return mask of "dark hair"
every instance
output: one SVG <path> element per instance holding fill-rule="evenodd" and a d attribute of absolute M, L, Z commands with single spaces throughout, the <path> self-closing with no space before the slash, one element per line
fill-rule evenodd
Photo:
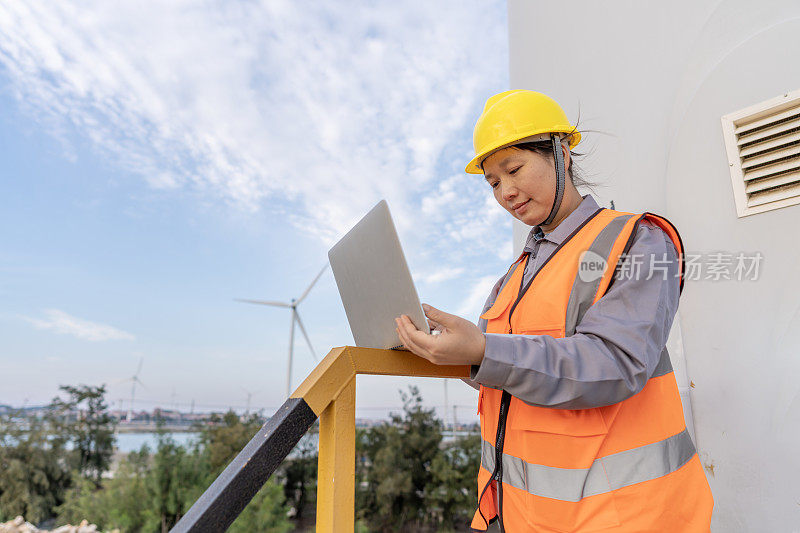
<path fill-rule="evenodd" d="M 570 149 L 570 161 L 567 169 L 567 173 L 576 188 L 581 187 L 591 190 L 598 185 L 597 183 L 587 180 L 580 166 L 575 164 L 576 158 L 581 158 L 587 154 L 576 152 Z M 547 157 L 553 161 L 553 150 L 551 141 L 547 140 L 545 141 L 526 142 L 509 146 L 512 148 L 531 151 Z"/>

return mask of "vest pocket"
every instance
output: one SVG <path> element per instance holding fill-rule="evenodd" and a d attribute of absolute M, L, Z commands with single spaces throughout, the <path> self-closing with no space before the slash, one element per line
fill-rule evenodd
<path fill-rule="evenodd" d="M 594 531 L 619 525 L 619 517 L 610 484 L 600 464 L 590 470 L 608 433 L 608 429 L 600 408 L 573 410 L 543 408 L 529 405 L 515 398 L 509 415 L 505 452 L 521 458 L 527 465 L 525 471 L 525 517 L 531 525 L 561 532 L 582 531 Z"/>
<path fill-rule="evenodd" d="M 566 437 L 600 437 L 597 439 L 588 439 L 586 443 L 597 441 L 597 450 L 608 431 L 605 421 L 599 408 L 571 410 L 546 408 L 531 406 L 515 398 L 512 401 L 507 428 L 522 431 L 530 437 L 536 437 L 528 434 L 543 433 Z M 573 457 L 574 461 L 581 462 L 581 457 Z M 594 446 L 588 446 L 594 451 Z"/>
<path fill-rule="evenodd" d="M 512 302 L 512 298 L 505 294 L 501 294 L 490 308 L 485 311 L 480 317 L 489 321 L 500 317 L 510 306 Z"/>
<path fill-rule="evenodd" d="M 528 502 L 531 519 L 527 520 L 532 526 L 545 527 L 547 531 L 556 531 L 564 533 L 577 532 L 592 532 L 604 530 L 621 525 L 613 492 L 585 498 L 579 502 L 569 502 L 560 500 L 528 495 Z"/>

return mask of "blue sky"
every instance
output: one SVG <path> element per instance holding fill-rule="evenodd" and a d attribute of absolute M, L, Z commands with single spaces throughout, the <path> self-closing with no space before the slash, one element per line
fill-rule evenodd
<path fill-rule="evenodd" d="M 243 407 L 248 389 L 254 408 L 274 409 L 284 401 L 289 311 L 234 302 L 235 297 L 287 300 L 299 295 L 327 260 L 327 249 L 380 198 L 388 199 L 422 300 L 474 320 L 489 289 L 511 259 L 511 222 L 481 178 L 462 172 L 471 152 L 471 128 L 487 96 L 508 88 L 506 3 L 452 0 L 419 4 L 270 2 L 139 2 L 126 4 L 54 2 L 48 6 L 10 1 L 0 5 L 0 363 L 3 382 L 0 404 L 43 404 L 55 395 L 59 384 L 106 383 L 114 406 L 129 396 L 128 378 L 143 357 L 138 408 L 194 403 L 198 409 Z M 330 270 L 299 309 L 318 354 L 353 341 Z M 443 404 L 442 381 L 361 377 L 358 386 L 358 417 L 378 417 L 400 404 L 397 390 L 410 381 L 420 386 L 428 405 Z M 448 389 L 462 419 L 474 418 L 475 393 L 456 381 Z M 294 387 L 316 364 L 303 343 L 297 342 Z"/>

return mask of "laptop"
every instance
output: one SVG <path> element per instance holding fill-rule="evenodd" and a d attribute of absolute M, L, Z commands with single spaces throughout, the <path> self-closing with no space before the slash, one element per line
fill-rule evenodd
<path fill-rule="evenodd" d="M 328 252 L 329 260 L 356 345 L 360 347 L 387 349 L 403 349 L 402 344 L 396 332 L 394 319 L 402 314 L 407 315 L 419 330 L 431 332 L 424 314 L 386 201 L 381 200 L 338 242 Z"/>

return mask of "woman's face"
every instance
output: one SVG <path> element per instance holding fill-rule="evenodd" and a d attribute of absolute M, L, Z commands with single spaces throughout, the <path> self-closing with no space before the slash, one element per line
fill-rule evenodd
<path fill-rule="evenodd" d="M 534 226 L 542 223 L 548 216 L 554 202 L 556 181 L 554 164 L 551 159 L 535 152 L 511 147 L 496 151 L 484 160 L 483 167 L 486 181 L 492 187 L 494 195 L 499 204 L 515 217 L 527 225 Z M 565 156 L 569 158 L 569 151 L 565 150 Z M 564 164 L 570 164 L 568 158 Z"/>

